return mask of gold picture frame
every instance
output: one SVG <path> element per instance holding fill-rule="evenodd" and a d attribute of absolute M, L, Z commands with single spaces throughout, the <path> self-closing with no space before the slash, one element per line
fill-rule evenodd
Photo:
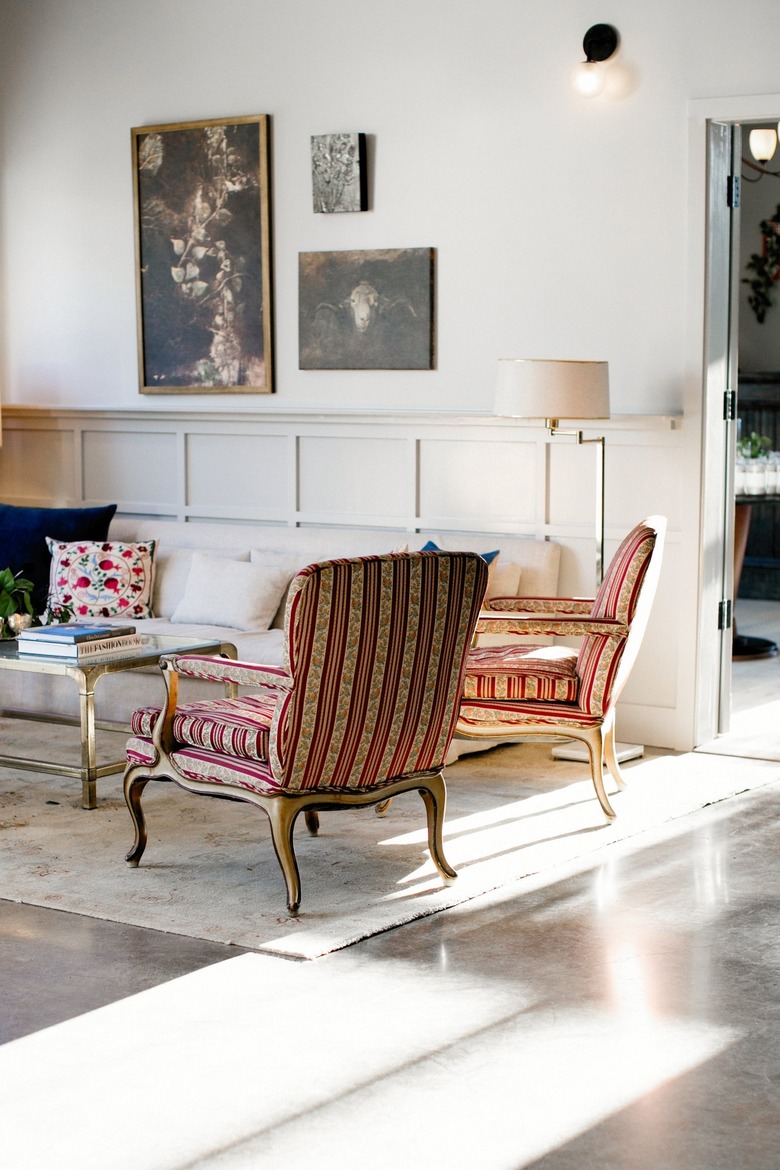
<path fill-rule="evenodd" d="M 139 385 L 141 394 L 273 393 L 273 351 L 269 173 L 269 120 L 267 115 L 134 127 L 131 132 L 133 161 Z"/>

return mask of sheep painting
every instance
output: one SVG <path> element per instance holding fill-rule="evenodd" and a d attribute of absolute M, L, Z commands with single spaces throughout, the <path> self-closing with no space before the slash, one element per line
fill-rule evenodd
<path fill-rule="evenodd" d="M 302 253 L 299 258 L 299 365 L 301 369 L 433 369 L 433 248 L 391 250 Z"/>

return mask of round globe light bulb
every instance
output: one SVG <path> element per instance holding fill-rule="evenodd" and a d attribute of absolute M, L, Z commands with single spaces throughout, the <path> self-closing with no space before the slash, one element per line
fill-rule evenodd
<path fill-rule="evenodd" d="M 580 63 L 575 70 L 573 80 L 574 88 L 581 97 L 594 97 L 603 92 L 605 85 L 605 78 L 604 71 L 599 62 L 586 61 Z"/>
<path fill-rule="evenodd" d="M 771 128 L 758 128 L 750 131 L 749 138 L 749 147 L 755 160 L 762 163 L 768 162 L 774 156 L 778 142 L 778 134 L 776 130 Z"/>

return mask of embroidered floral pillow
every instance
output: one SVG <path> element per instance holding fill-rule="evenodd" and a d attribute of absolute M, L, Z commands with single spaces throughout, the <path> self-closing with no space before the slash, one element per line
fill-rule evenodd
<path fill-rule="evenodd" d="M 155 540 L 137 544 L 81 541 L 64 543 L 48 537 L 47 542 L 52 557 L 48 601 L 50 611 L 65 606 L 77 617 L 131 617 L 140 619 L 152 616 L 151 603 L 153 579 Z"/>

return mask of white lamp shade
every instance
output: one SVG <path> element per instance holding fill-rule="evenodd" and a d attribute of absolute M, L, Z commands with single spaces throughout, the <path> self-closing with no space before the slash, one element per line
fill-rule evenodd
<path fill-rule="evenodd" d="M 750 131 L 749 138 L 749 146 L 754 158 L 760 162 L 768 162 L 773 156 L 776 150 L 778 142 L 777 130 L 770 128 L 758 128 Z"/>
<path fill-rule="evenodd" d="M 502 416 L 550 419 L 606 419 L 610 415 L 608 362 L 599 361 L 535 360 L 531 359 L 500 359 L 495 398 L 495 413 Z"/>

